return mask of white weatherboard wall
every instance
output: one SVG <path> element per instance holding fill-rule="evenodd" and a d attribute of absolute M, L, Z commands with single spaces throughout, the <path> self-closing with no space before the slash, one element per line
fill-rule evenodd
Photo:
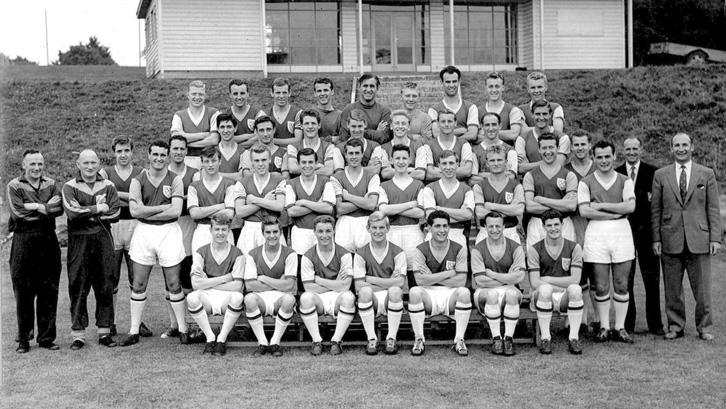
<path fill-rule="evenodd" d="M 198 1 L 176 0 L 158 0 L 162 3 L 163 45 L 163 71 L 262 71 L 262 43 L 260 25 L 260 0 L 212 0 Z"/>
<path fill-rule="evenodd" d="M 623 0 L 544 0 L 544 61 L 545 69 L 592 69 L 625 68 L 625 40 L 624 5 Z M 540 24 L 540 0 L 532 0 L 533 41 L 533 68 L 541 68 L 539 44 Z"/>

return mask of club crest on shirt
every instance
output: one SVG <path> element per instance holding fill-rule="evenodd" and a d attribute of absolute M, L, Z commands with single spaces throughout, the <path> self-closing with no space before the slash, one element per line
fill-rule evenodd
<path fill-rule="evenodd" d="M 558 189 L 563 190 L 567 189 L 566 188 L 566 180 L 562 178 L 557 178 L 556 182 L 557 184 Z"/>
<path fill-rule="evenodd" d="M 513 199 L 513 193 L 511 192 L 505 192 L 505 200 L 507 204 L 511 204 L 511 203 Z"/>
<path fill-rule="evenodd" d="M 274 161 L 273 161 L 276 168 L 281 168 L 283 160 L 283 158 L 278 156 L 274 158 Z"/>
<path fill-rule="evenodd" d="M 562 268 L 564 271 L 568 271 L 570 269 L 571 259 L 569 258 L 564 258 L 563 256 L 562 261 Z"/>
<path fill-rule="evenodd" d="M 291 134 L 294 133 L 294 121 L 287 121 L 287 128 L 288 130 Z"/>
<path fill-rule="evenodd" d="M 255 119 L 248 119 L 247 122 L 247 126 L 250 130 L 254 130 L 254 125 Z"/>
<path fill-rule="evenodd" d="M 95 201 L 96 205 L 105 204 L 107 203 L 106 198 L 106 194 L 104 193 L 105 194 L 97 195 L 95 197 Z"/>
<path fill-rule="evenodd" d="M 445 264 L 445 270 L 450 270 L 455 269 L 456 262 L 454 261 L 447 260 Z"/>
<path fill-rule="evenodd" d="M 164 195 L 166 198 L 170 198 L 172 193 L 172 190 L 170 185 L 164 185 L 162 190 Z"/>

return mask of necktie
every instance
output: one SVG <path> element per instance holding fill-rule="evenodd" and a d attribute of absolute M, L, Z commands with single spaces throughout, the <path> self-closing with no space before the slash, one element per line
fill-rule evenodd
<path fill-rule="evenodd" d="M 630 175 L 631 180 L 634 182 L 636 178 L 636 175 L 635 166 L 631 166 L 631 170 Z"/>
<path fill-rule="evenodd" d="M 681 171 L 679 179 L 679 185 L 682 202 L 685 202 L 686 198 L 687 191 L 686 178 L 686 169 L 685 165 L 681 165 Z"/>

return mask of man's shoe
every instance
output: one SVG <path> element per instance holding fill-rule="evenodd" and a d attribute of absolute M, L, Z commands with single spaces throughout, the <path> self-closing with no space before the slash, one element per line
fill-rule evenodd
<path fill-rule="evenodd" d="M 516 354 L 515 350 L 514 349 L 513 341 L 512 337 L 508 336 L 506 336 L 503 343 L 504 345 L 503 354 L 506 356 L 512 356 Z"/>
<path fill-rule="evenodd" d="M 608 329 L 604 328 L 600 328 L 597 334 L 594 338 L 595 342 L 600 342 L 600 343 L 609 341 L 610 339 L 610 332 Z"/>
<path fill-rule="evenodd" d="M 51 351 L 55 351 L 60 349 L 59 345 L 53 342 L 42 342 L 38 344 L 38 346 L 44 349 L 50 350 Z"/>
<path fill-rule="evenodd" d="M 551 340 L 549 339 L 541 339 L 541 344 L 539 348 L 539 351 L 541 354 L 548 355 L 552 353 Z"/>
<path fill-rule="evenodd" d="M 366 354 L 369 355 L 377 355 L 378 351 L 378 340 L 373 339 L 375 340 L 369 340 L 368 343 L 366 350 Z"/>
<path fill-rule="evenodd" d="M 270 347 L 266 345 L 262 345 L 260 344 L 254 352 L 253 357 L 263 356 L 269 353 L 270 353 Z"/>
<path fill-rule="evenodd" d="M 115 336 L 119 333 L 117 333 L 117 329 L 116 324 L 112 324 L 110 328 L 110 334 L 111 336 Z"/>
<path fill-rule="evenodd" d="M 210 341 L 212 342 L 207 342 L 205 347 L 203 351 L 203 355 L 206 354 L 214 355 L 215 350 L 216 346 L 216 342 L 214 341 Z"/>
<path fill-rule="evenodd" d="M 139 343 L 139 334 L 128 334 L 119 344 L 119 346 L 123 347 L 133 345 Z"/>
<path fill-rule="evenodd" d="M 341 355 L 343 352 L 340 342 L 332 341 L 330 349 L 330 354 L 333 355 Z"/>
<path fill-rule="evenodd" d="M 463 339 L 459 339 L 461 340 L 456 341 L 452 348 L 459 356 L 468 356 L 468 350 L 466 345 Z"/>
<path fill-rule="evenodd" d="M 98 341 L 99 345 L 105 346 L 110 348 L 112 347 L 116 347 L 117 343 L 110 334 L 105 334 L 107 335 L 100 336 Z"/>
<path fill-rule="evenodd" d="M 314 356 L 318 356 L 322 355 L 323 351 L 323 347 L 322 342 L 313 342 L 310 354 Z"/>
<path fill-rule="evenodd" d="M 631 344 L 635 342 L 634 341 L 631 335 L 624 329 L 621 329 L 617 330 L 612 330 L 611 333 L 611 338 L 615 341 Z"/>
<path fill-rule="evenodd" d="M 140 325 L 139 330 L 139 335 L 142 337 L 151 337 L 153 336 L 153 332 L 142 322 Z"/>
<path fill-rule="evenodd" d="M 78 350 L 82 349 L 85 345 L 85 342 L 77 339 L 73 341 L 70 347 L 71 350 Z"/>
<path fill-rule="evenodd" d="M 685 334 L 683 330 L 679 330 L 681 331 L 670 331 L 665 334 L 664 337 L 665 340 L 674 340 L 680 338 L 684 338 Z"/>
<path fill-rule="evenodd" d="M 416 339 L 413 346 L 411 351 L 411 355 L 416 356 L 420 356 L 424 354 L 425 350 L 425 344 L 423 340 L 424 339 Z"/>
<path fill-rule="evenodd" d="M 581 323 L 580 326 L 578 333 L 578 335 L 583 336 L 587 334 L 588 332 L 588 325 L 584 323 Z"/>
<path fill-rule="evenodd" d="M 601 327 L 601 325 L 599 321 L 595 321 L 590 323 L 590 331 L 592 334 L 596 334 L 600 331 Z"/>
<path fill-rule="evenodd" d="M 579 339 L 570 339 L 569 341 L 569 345 L 568 349 L 571 354 L 576 355 L 581 355 L 583 349 Z"/>
<path fill-rule="evenodd" d="M 700 333 L 699 336 L 700 339 L 706 341 L 713 341 L 714 339 L 714 335 L 710 333 Z"/>
<path fill-rule="evenodd" d="M 649 330 L 649 333 L 658 336 L 663 336 L 666 334 L 663 328 L 658 328 L 654 330 Z"/>
<path fill-rule="evenodd" d="M 271 354 L 275 357 L 279 357 L 283 356 L 283 352 L 279 344 L 272 344 L 274 345 L 270 345 Z"/>
<path fill-rule="evenodd" d="M 180 343 L 184 345 L 187 345 L 191 343 L 190 334 L 189 332 L 183 332 L 185 333 L 180 333 L 179 336 Z"/>
<path fill-rule="evenodd" d="M 398 353 L 399 348 L 395 339 L 389 337 L 386 341 L 386 346 L 384 352 L 385 354 L 390 355 L 394 355 Z"/>
<path fill-rule="evenodd" d="M 212 353 L 213 356 L 225 356 L 226 354 L 226 342 L 216 342 L 214 350 Z"/>
<path fill-rule="evenodd" d="M 160 338 L 164 339 L 171 338 L 176 338 L 180 336 L 180 331 L 176 328 L 171 328 L 171 327 L 161 334 Z"/>
<path fill-rule="evenodd" d="M 497 355 L 502 355 L 504 352 L 503 342 L 500 336 L 498 336 L 493 338 L 493 343 L 490 350 L 491 353 Z"/>
<path fill-rule="evenodd" d="M 19 342 L 18 343 L 18 347 L 16 348 L 16 352 L 19 353 L 25 353 L 29 352 L 30 348 L 30 344 L 28 340 L 24 340 Z"/>

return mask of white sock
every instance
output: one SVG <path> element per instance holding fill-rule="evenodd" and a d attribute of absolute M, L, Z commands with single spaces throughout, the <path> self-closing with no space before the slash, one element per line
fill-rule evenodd
<path fill-rule="evenodd" d="M 270 345 L 279 345 L 282 337 L 285 331 L 288 326 L 293 315 L 293 311 L 285 312 L 279 309 L 277 316 L 275 324 L 275 329 L 272 337 L 270 341 Z"/>
<path fill-rule="evenodd" d="M 223 324 L 217 337 L 217 342 L 226 342 L 227 337 L 233 328 L 242 312 L 243 309 L 241 305 L 236 308 L 232 306 L 228 306 L 224 316 Z M 211 340 L 208 337 L 207 340 Z"/>
<path fill-rule="evenodd" d="M 247 312 L 247 319 L 258 341 L 258 344 L 268 346 L 268 341 L 264 331 L 264 327 L 263 318 L 259 309 Z"/>
<path fill-rule="evenodd" d="M 113 309 L 114 315 L 113 324 L 115 325 L 117 321 L 118 301 L 118 288 L 114 288 L 113 293 Z"/>
<path fill-rule="evenodd" d="M 387 315 L 388 313 L 388 333 L 385 339 L 397 339 L 397 334 L 400 324 L 402 314 L 403 310 L 403 301 L 394 303 L 389 301 L 388 306 Z"/>
<path fill-rule="evenodd" d="M 178 322 L 177 322 L 175 313 L 171 303 L 170 293 L 166 291 L 165 295 L 166 303 L 166 307 L 169 319 L 171 329 L 172 328 L 178 329 Z"/>
<path fill-rule="evenodd" d="M 501 319 L 500 310 L 500 306 L 497 304 L 490 304 L 486 303 L 484 310 L 484 313 L 492 334 L 492 338 L 501 337 L 500 321 Z"/>
<path fill-rule="evenodd" d="M 313 306 L 309 309 L 304 309 L 300 308 L 299 312 L 302 320 L 311 337 L 313 342 L 322 342 L 322 338 L 320 335 L 318 320 L 318 315 L 315 306 Z"/>
<path fill-rule="evenodd" d="M 541 335 L 541 339 L 547 339 L 551 340 L 550 328 L 550 324 L 552 315 L 552 302 L 545 302 L 538 300 L 536 303 L 537 316 Z"/>
<path fill-rule="evenodd" d="M 506 304 L 503 311 L 505 328 L 505 336 L 512 337 L 514 336 L 515 329 L 519 318 L 520 312 L 520 306 L 516 304 Z"/>
<path fill-rule="evenodd" d="M 472 304 L 469 302 L 464 303 L 460 302 L 456 302 L 455 307 L 455 336 L 454 341 L 463 340 L 468 324 L 471 313 Z"/>
<path fill-rule="evenodd" d="M 178 292 L 180 293 L 174 294 L 170 294 L 170 302 L 175 318 L 178 328 L 181 333 L 187 333 L 187 328 L 185 320 L 185 312 L 186 308 L 185 295 L 183 291 Z"/>
<path fill-rule="evenodd" d="M 582 321 L 583 316 L 584 312 L 584 300 L 578 301 L 569 301 L 568 306 L 568 310 L 567 314 L 569 318 L 571 324 L 569 334 L 569 339 L 579 339 L 579 328 Z"/>
<path fill-rule="evenodd" d="M 375 332 L 374 318 L 374 311 L 372 302 L 368 302 L 366 303 L 358 303 L 359 315 L 368 339 L 369 340 L 377 340 L 377 336 Z"/>
<path fill-rule="evenodd" d="M 615 315 L 615 329 L 619 330 L 624 328 L 624 324 L 626 317 L 628 309 L 629 299 L 629 293 L 621 294 L 614 293 L 613 296 Z"/>
<path fill-rule="evenodd" d="M 138 334 L 140 325 L 142 320 L 143 313 L 147 298 L 146 293 L 147 292 L 139 293 L 132 292 L 130 298 L 130 304 L 131 324 L 129 334 Z"/>
<path fill-rule="evenodd" d="M 337 342 L 341 341 L 354 317 L 355 311 L 354 306 L 349 309 L 341 306 L 338 313 L 335 332 L 331 339 L 331 341 Z"/>
<path fill-rule="evenodd" d="M 200 304 L 198 308 L 194 310 L 190 309 L 190 314 L 195 321 L 199 326 L 204 333 L 208 342 L 214 341 L 215 337 L 214 333 L 211 328 L 207 314 L 202 304 Z"/>
<path fill-rule="evenodd" d="M 602 297 L 596 296 L 595 299 L 595 306 L 599 316 L 600 320 L 600 325 L 602 329 L 610 329 L 610 321 L 609 317 L 610 311 L 610 298 L 609 294 Z"/>
<path fill-rule="evenodd" d="M 409 304 L 408 307 L 409 315 L 415 339 L 425 340 L 424 334 L 423 327 L 425 316 L 425 310 L 423 302 L 418 304 Z"/>

